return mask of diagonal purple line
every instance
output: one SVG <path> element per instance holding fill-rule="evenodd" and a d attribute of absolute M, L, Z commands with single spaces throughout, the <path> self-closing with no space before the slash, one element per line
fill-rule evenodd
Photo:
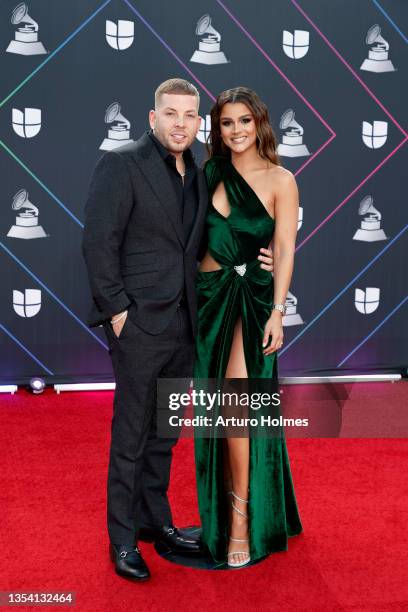
<path fill-rule="evenodd" d="M 299 11 L 318 33 L 327 44 L 363 87 L 366 91 L 374 100 L 393 122 L 404 135 L 405 137 L 389 155 L 375 168 L 371 171 L 349 195 L 332 210 L 330 214 L 319 223 L 312 231 L 296 248 L 296 252 L 309 241 L 312 236 L 324 226 L 339 209 L 347 203 L 350 199 L 385 163 L 406 143 L 408 136 L 403 129 L 371 91 L 359 76 L 332 44 L 323 33 L 315 24 L 295 0 L 290 0 Z"/>
<path fill-rule="evenodd" d="M 393 156 L 407 141 L 408 137 L 400 142 L 395 149 L 388 154 L 356 187 L 351 191 L 349 195 L 332 210 L 328 216 L 324 218 L 300 244 L 296 247 L 295 251 L 297 251 L 309 241 L 311 237 L 329 221 L 334 214 L 343 207 L 358 190 Z"/>
<path fill-rule="evenodd" d="M 330 143 L 336 136 L 332 135 L 329 139 L 318 148 L 312 156 L 307 158 L 305 162 L 294 172 L 295 177 L 296 176 L 301 172 L 302 172 L 305 167 L 309 165 L 316 156 L 319 155 L 322 150 L 327 147 Z"/>
<path fill-rule="evenodd" d="M 331 134 L 335 137 L 337 135 L 334 131 L 316 109 L 297 88 L 294 84 L 270 57 L 252 35 L 247 31 L 243 25 L 223 3 L 221 0 L 216 0 L 216 1 L 235 23 L 238 27 L 247 37 L 280 75 L 289 85 L 302 100 L 306 105 L 319 119 Z"/>
<path fill-rule="evenodd" d="M 167 50 L 195 81 L 207 94 L 214 103 L 216 98 L 206 87 L 198 78 L 192 71 L 182 60 L 168 44 L 158 33 L 151 25 L 131 3 L 127 0 L 122 0 L 129 8 L 142 22 Z"/>
<path fill-rule="evenodd" d="M 340 60 L 347 68 L 366 91 L 401 132 L 406 138 L 408 135 L 405 131 L 391 114 L 365 83 L 352 67 L 346 60 L 337 50 L 334 46 L 323 33 L 315 24 L 305 11 L 301 8 L 296 0 L 291 0 L 292 3 L 310 24 L 318 33 L 321 37 Z"/>

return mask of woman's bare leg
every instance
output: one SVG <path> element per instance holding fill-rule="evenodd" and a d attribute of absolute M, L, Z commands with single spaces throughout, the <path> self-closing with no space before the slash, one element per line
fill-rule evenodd
<path fill-rule="evenodd" d="M 241 438 L 236 438 L 228 437 L 226 441 L 228 450 L 229 468 L 231 473 L 232 489 L 236 495 L 248 501 L 249 475 L 249 436 Z M 235 326 L 230 355 L 225 378 L 248 378 L 243 346 L 242 321 L 239 317 Z M 248 519 L 244 517 L 234 510 L 231 514 L 231 521 L 230 536 L 237 539 L 248 539 Z M 228 552 L 232 553 L 236 550 L 245 551 L 249 551 L 249 542 L 233 542 L 229 542 Z M 248 504 L 236 499 L 231 495 L 229 501 L 245 514 L 248 514 Z M 233 563 L 243 562 L 247 559 L 246 555 L 238 553 L 229 557 Z"/>

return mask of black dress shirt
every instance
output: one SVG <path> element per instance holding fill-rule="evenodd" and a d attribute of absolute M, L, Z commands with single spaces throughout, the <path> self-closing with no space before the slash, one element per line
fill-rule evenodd
<path fill-rule="evenodd" d="M 193 226 L 198 207 L 197 171 L 197 167 L 192 153 L 190 149 L 183 151 L 183 157 L 185 168 L 184 184 L 181 176 L 176 166 L 176 158 L 172 153 L 168 151 L 153 133 L 153 129 L 147 133 L 156 146 L 161 156 L 165 162 L 166 167 L 176 195 L 184 231 L 185 242 L 187 242 Z"/>

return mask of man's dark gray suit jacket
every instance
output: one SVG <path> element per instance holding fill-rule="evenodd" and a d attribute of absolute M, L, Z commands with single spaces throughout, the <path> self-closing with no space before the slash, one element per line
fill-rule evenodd
<path fill-rule="evenodd" d="M 146 133 L 135 142 L 104 154 L 97 164 L 91 182 L 85 209 L 85 223 L 82 246 L 87 267 L 93 301 L 88 320 L 89 327 L 99 326 L 128 307 L 131 320 L 146 332 L 155 335 L 162 332 L 173 317 L 183 290 L 187 301 L 194 337 L 197 329 L 197 306 L 195 288 L 198 253 L 202 242 L 208 199 L 206 184 L 202 170 L 197 167 L 198 208 L 193 227 L 188 240 L 184 239 L 182 222 L 177 204 L 175 192 L 163 160 L 150 137 Z"/>

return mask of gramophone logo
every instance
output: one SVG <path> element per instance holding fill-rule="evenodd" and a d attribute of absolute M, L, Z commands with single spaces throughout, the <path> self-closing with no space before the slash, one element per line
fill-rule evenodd
<path fill-rule="evenodd" d="M 35 289 L 25 289 L 25 292 L 23 293 L 17 290 L 13 290 L 13 308 L 17 315 L 21 317 L 26 318 L 34 317 L 40 311 L 41 307 L 41 290 Z"/>
<path fill-rule="evenodd" d="M 211 131 L 211 116 L 206 114 L 205 118 L 201 118 L 200 127 L 197 134 L 197 139 L 202 143 L 206 143 Z"/>
<path fill-rule="evenodd" d="M 385 121 L 374 121 L 372 124 L 366 121 L 362 121 L 362 138 L 364 143 L 368 148 L 373 149 L 377 149 L 382 147 L 386 143 L 388 134 L 388 123 Z"/>
<path fill-rule="evenodd" d="M 360 68 L 361 70 L 379 73 L 397 71 L 388 57 L 389 44 L 381 35 L 381 28 L 377 23 L 368 30 L 366 37 L 366 44 L 371 46 L 368 53 L 368 58 L 364 60 Z"/>
<path fill-rule="evenodd" d="M 129 48 L 132 44 L 134 40 L 134 21 L 118 20 L 117 24 L 111 20 L 106 20 L 106 40 L 111 48 L 121 51 Z"/>
<path fill-rule="evenodd" d="M 209 14 L 205 14 L 198 20 L 195 33 L 199 37 L 199 49 L 195 51 L 190 60 L 192 62 L 200 63 L 208 65 L 215 65 L 229 63 L 225 55 L 220 49 L 221 36 L 219 32 L 214 29 L 211 24 L 211 18 Z"/>
<path fill-rule="evenodd" d="M 295 113 L 293 109 L 287 109 L 281 117 L 279 126 L 281 130 L 286 130 L 282 138 L 282 143 L 279 144 L 277 151 L 280 156 L 291 157 L 310 156 L 310 153 L 307 147 L 303 142 L 304 129 L 299 123 L 295 121 Z"/>
<path fill-rule="evenodd" d="M 105 116 L 105 123 L 111 126 L 108 131 L 108 137 L 104 139 L 99 149 L 101 150 L 110 151 L 134 141 L 130 137 L 130 123 L 121 113 L 121 107 L 119 102 L 112 103 L 107 109 Z"/>
<path fill-rule="evenodd" d="M 377 310 L 379 305 L 380 293 L 380 288 L 368 287 L 364 290 L 356 288 L 355 291 L 355 306 L 358 312 L 365 314 L 370 314 Z"/>
<path fill-rule="evenodd" d="M 293 35 L 291 31 L 283 30 L 283 34 L 282 43 L 284 52 L 289 58 L 294 59 L 300 59 L 304 57 L 307 53 L 309 49 L 309 32 L 304 30 L 294 30 Z"/>
<path fill-rule="evenodd" d="M 359 207 L 358 214 L 363 217 L 360 228 L 356 232 L 353 237 L 354 240 L 369 242 L 387 240 L 384 230 L 381 227 L 381 213 L 373 206 L 373 197 L 370 195 L 366 195 L 360 203 Z"/>
<path fill-rule="evenodd" d="M 12 125 L 16 134 L 23 138 L 33 138 L 41 131 L 41 110 L 34 108 L 26 108 L 22 111 L 13 107 L 12 112 Z"/>
<path fill-rule="evenodd" d="M 15 225 L 11 227 L 7 235 L 8 238 L 30 239 L 41 238 L 49 236 L 45 232 L 41 225 L 38 224 L 38 216 L 39 212 L 38 208 L 31 203 L 28 198 L 28 193 L 25 189 L 21 189 L 14 196 L 12 204 L 12 209 L 17 212 Z"/>
<path fill-rule="evenodd" d="M 297 307 L 298 301 L 296 297 L 289 291 L 288 291 L 286 299 L 285 304 L 287 308 L 286 313 L 282 319 L 282 325 L 286 327 L 291 326 L 300 325 L 304 323 L 303 319 L 297 312 Z"/>
<path fill-rule="evenodd" d="M 297 231 L 299 231 L 302 226 L 303 222 L 303 211 L 304 211 L 303 207 L 299 206 L 298 211 L 298 218 Z"/>
<path fill-rule="evenodd" d="M 46 54 L 47 52 L 44 46 L 39 40 L 38 35 L 39 27 L 37 22 L 32 19 L 28 13 L 28 6 L 24 3 L 19 3 L 12 12 L 11 21 L 12 24 L 18 26 L 15 32 L 15 38 L 10 43 L 6 51 L 6 52 L 24 55 L 35 55 Z"/>

